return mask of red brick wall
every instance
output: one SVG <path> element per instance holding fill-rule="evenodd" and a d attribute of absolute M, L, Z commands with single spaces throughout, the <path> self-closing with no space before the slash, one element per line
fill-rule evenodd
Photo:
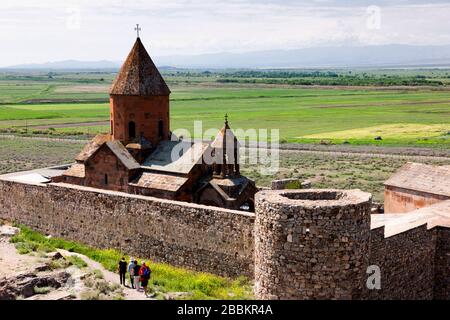
<path fill-rule="evenodd" d="M 430 194 L 422 192 L 389 186 L 385 186 L 384 197 L 384 209 L 385 213 L 405 213 L 440 202 L 445 200 L 450 199 L 449 197 L 442 196 Z"/>
<path fill-rule="evenodd" d="M 120 191 L 128 191 L 129 172 L 106 145 L 103 145 L 97 152 L 96 154 L 87 161 L 85 165 L 86 174 L 84 186 Z M 108 183 L 105 185 L 105 174 L 108 178 Z"/>
<path fill-rule="evenodd" d="M 167 140 L 170 127 L 169 118 L 169 96 L 154 96 L 150 97 L 110 95 L 110 115 L 112 123 L 112 131 L 113 139 L 123 141 L 126 143 L 130 141 L 129 132 L 129 122 L 134 121 L 136 125 L 136 137 L 144 136 L 155 146 L 160 140 Z M 163 122 L 163 139 L 160 139 L 159 135 L 158 124 L 161 119 Z"/>

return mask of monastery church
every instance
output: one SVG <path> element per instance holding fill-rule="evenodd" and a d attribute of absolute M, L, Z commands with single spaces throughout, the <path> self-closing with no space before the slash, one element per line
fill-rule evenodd
<path fill-rule="evenodd" d="M 52 181 L 125 192 L 135 194 L 196 203 L 246 211 L 254 211 L 254 196 L 257 190 L 254 182 L 240 174 L 239 165 L 239 143 L 230 128 L 226 116 L 224 126 L 219 132 L 215 140 L 211 142 L 188 142 L 177 138 L 170 132 L 170 90 L 138 36 L 136 41 L 110 89 L 110 133 L 97 136 L 87 144 L 76 158 L 76 162 L 60 176 L 53 177 Z"/>

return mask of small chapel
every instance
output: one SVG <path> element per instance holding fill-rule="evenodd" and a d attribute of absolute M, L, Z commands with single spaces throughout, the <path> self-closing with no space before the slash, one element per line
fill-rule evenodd
<path fill-rule="evenodd" d="M 138 36 L 132 48 L 113 83 L 110 90 L 110 133 L 95 136 L 82 150 L 75 159 L 75 163 L 69 167 L 61 176 L 54 177 L 52 181 L 155 197 L 221 207 L 235 210 L 254 211 L 254 196 L 257 191 L 255 182 L 240 174 L 239 161 L 239 142 L 230 127 L 226 115 L 224 125 L 213 141 L 207 142 L 184 141 L 174 136 L 170 130 L 170 90 Z"/>

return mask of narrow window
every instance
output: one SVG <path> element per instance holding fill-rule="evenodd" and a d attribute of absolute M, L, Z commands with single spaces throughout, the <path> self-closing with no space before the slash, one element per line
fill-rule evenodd
<path fill-rule="evenodd" d="M 113 120 L 110 121 L 110 127 L 111 125 L 110 130 L 111 135 L 113 135 L 114 134 L 113 125 L 114 127 Z"/>
<path fill-rule="evenodd" d="M 136 126 L 134 121 L 130 121 L 129 124 L 129 138 L 132 139 L 136 137 Z"/>
<path fill-rule="evenodd" d="M 108 176 L 106 173 L 104 176 L 104 184 L 107 185 L 108 185 Z"/>
<path fill-rule="evenodd" d="M 159 137 L 162 138 L 163 138 L 164 132 L 164 125 L 162 120 L 159 120 L 158 125 L 158 129 Z"/>

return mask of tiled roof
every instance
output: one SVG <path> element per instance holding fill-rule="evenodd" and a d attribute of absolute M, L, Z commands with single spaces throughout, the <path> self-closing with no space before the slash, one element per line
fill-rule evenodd
<path fill-rule="evenodd" d="M 126 148 L 134 149 L 139 150 L 151 149 L 152 148 L 152 144 L 143 136 L 139 138 L 138 141 L 134 141 L 126 145 Z"/>
<path fill-rule="evenodd" d="M 75 164 L 74 164 L 68 169 L 63 173 L 63 175 L 68 176 L 82 178 L 86 177 L 85 176 L 85 165 L 83 164 L 77 163 Z"/>
<path fill-rule="evenodd" d="M 233 143 L 234 143 L 235 139 L 237 140 L 233 132 L 230 128 L 227 122 L 226 122 L 223 128 L 220 130 L 215 139 L 210 145 L 214 148 L 223 148 L 224 138 L 226 138 L 226 143 L 230 145 L 225 147 L 234 147 Z M 241 147 L 238 141 L 237 142 L 237 147 Z"/>
<path fill-rule="evenodd" d="M 143 172 L 137 179 L 130 184 L 130 185 L 144 188 L 161 190 L 175 192 L 188 180 L 188 178 L 164 174 L 153 173 L 147 172 Z"/>
<path fill-rule="evenodd" d="M 450 227 L 450 200 L 446 200 L 408 213 L 392 214 L 371 214 L 371 229 L 383 227 L 385 228 L 384 233 L 385 237 L 389 237 L 412 229 L 423 225 L 427 225 L 427 229 L 431 229 L 438 226 L 441 227 Z"/>
<path fill-rule="evenodd" d="M 117 95 L 153 96 L 165 96 L 170 94 L 170 90 L 143 45 L 140 39 L 138 37 L 132 49 L 121 68 L 116 78 L 111 87 L 110 94 Z"/>
<path fill-rule="evenodd" d="M 109 147 L 109 148 L 125 166 L 125 167 L 130 170 L 137 169 L 141 168 L 139 164 L 128 151 L 123 145 L 120 141 L 110 141 L 105 144 Z"/>
<path fill-rule="evenodd" d="M 202 157 L 209 147 L 207 143 L 197 142 L 193 143 L 189 142 L 169 141 L 162 141 L 157 147 L 155 151 L 146 159 L 142 165 L 142 167 L 153 170 L 177 173 L 182 173 L 186 174 L 190 172 L 195 165 L 202 163 Z"/>
<path fill-rule="evenodd" d="M 450 196 L 450 166 L 435 166 L 409 162 L 403 166 L 392 176 L 384 183 L 386 185 L 410 190 L 414 190 L 427 193 L 446 196 Z"/>
<path fill-rule="evenodd" d="M 105 144 L 129 170 L 141 168 L 139 164 L 128 151 L 121 142 L 116 140 L 112 141 L 111 137 L 108 133 L 107 135 L 98 135 L 86 145 L 80 153 L 75 159 L 76 161 L 81 162 L 86 162 L 90 158 Z M 78 170 L 80 170 L 77 166 Z"/>
<path fill-rule="evenodd" d="M 75 159 L 76 161 L 83 162 L 90 158 L 105 142 L 111 141 L 111 135 L 107 134 L 103 134 L 105 135 L 98 135 L 94 137 L 91 141 L 84 146 L 83 150 L 79 153 Z"/>

